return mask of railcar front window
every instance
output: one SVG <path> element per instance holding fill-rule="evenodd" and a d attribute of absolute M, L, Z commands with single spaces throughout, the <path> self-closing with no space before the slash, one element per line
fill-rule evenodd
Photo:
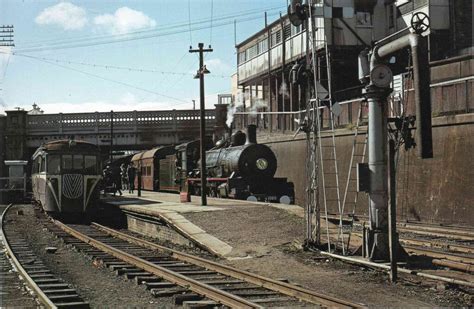
<path fill-rule="evenodd" d="M 56 155 L 49 155 L 47 158 L 47 172 L 50 174 L 59 174 L 60 172 L 60 156 Z"/>
<path fill-rule="evenodd" d="M 73 156 L 71 155 L 63 155 L 62 157 L 63 165 L 63 169 L 66 170 L 72 170 L 73 168 Z"/>
<path fill-rule="evenodd" d="M 97 172 L 97 160 L 96 156 L 87 156 L 87 155 L 84 157 L 85 169 L 86 174 L 96 174 Z"/>
<path fill-rule="evenodd" d="M 76 170 L 83 170 L 84 168 L 84 159 L 83 155 L 73 155 L 73 169 Z"/>

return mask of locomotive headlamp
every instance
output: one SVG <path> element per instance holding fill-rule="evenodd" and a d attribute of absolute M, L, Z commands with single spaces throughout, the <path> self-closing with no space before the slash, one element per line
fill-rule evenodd
<path fill-rule="evenodd" d="M 256 160 L 256 165 L 259 170 L 265 170 L 268 166 L 268 162 L 267 160 L 263 158 L 260 158 Z"/>

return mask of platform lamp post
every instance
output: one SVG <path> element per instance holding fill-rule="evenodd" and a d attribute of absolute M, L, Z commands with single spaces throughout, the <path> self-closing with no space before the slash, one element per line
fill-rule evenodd
<path fill-rule="evenodd" d="M 200 168 L 201 176 L 201 203 L 203 207 L 207 205 L 206 187 L 207 189 L 206 178 L 206 168 L 205 145 L 205 103 L 204 74 L 208 74 L 210 73 L 204 64 L 204 52 L 212 52 L 213 50 L 209 44 L 209 48 L 205 49 L 203 43 L 198 43 L 198 49 L 194 49 L 190 46 L 189 53 L 199 53 L 199 68 L 194 78 L 200 80 L 200 152 L 201 164 Z"/>

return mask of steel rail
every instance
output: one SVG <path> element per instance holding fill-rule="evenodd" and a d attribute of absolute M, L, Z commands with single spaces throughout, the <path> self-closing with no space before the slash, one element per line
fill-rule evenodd
<path fill-rule="evenodd" d="M 444 249 L 452 252 L 456 252 L 474 254 L 474 247 L 470 246 L 461 245 L 444 242 L 437 240 L 429 240 L 409 238 L 405 237 L 400 237 L 399 241 L 404 244 L 409 245 L 424 246 L 424 247 Z"/>
<path fill-rule="evenodd" d="M 27 285 L 35 294 L 41 303 L 47 307 L 47 308 L 56 309 L 57 307 L 47 296 L 28 274 L 16 257 L 9 243 L 4 230 L 4 225 L 6 214 L 11 207 L 13 207 L 13 204 L 9 204 L 2 214 L 0 222 L 1 228 L 1 235 L 6 251 L 7 255 L 9 256 L 17 270 Z"/>
<path fill-rule="evenodd" d="M 302 301 L 325 306 L 330 307 L 365 308 L 365 305 L 344 300 L 312 291 L 307 289 L 271 279 L 225 265 L 224 265 L 162 246 L 115 230 L 92 222 L 92 226 L 115 237 L 147 248 L 161 251 L 171 253 L 172 257 L 182 261 L 191 263 L 220 273 L 226 275 L 281 293 L 288 296 L 294 297 Z"/>
<path fill-rule="evenodd" d="M 203 283 L 167 269 L 161 266 L 157 265 L 138 257 L 123 251 L 101 242 L 78 231 L 56 220 L 52 221 L 65 232 L 86 243 L 94 247 L 119 259 L 153 274 L 173 283 L 198 293 L 232 308 L 264 308 L 257 304 L 240 297 Z"/>
<path fill-rule="evenodd" d="M 446 252 L 439 251 L 437 250 L 433 250 L 426 248 L 417 247 L 404 245 L 403 247 L 407 252 L 411 252 L 417 255 L 424 255 L 435 258 L 439 258 L 461 263 L 470 264 L 474 265 L 474 258 L 471 256 L 464 255 Z"/>
<path fill-rule="evenodd" d="M 418 239 L 401 236 L 398 240 L 405 246 L 416 245 L 414 246 L 425 247 L 423 249 L 441 249 L 448 250 L 451 254 L 461 253 L 474 254 L 474 246 L 469 246 L 454 244 L 437 240 L 422 239 Z M 362 238 L 362 233 L 358 232 L 354 232 L 351 234 Z"/>

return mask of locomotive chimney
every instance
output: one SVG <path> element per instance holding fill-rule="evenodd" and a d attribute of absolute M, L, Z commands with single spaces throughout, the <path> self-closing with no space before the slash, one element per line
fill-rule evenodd
<path fill-rule="evenodd" d="M 250 124 L 252 125 L 248 125 L 247 130 L 247 140 L 246 144 L 255 144 L 257 143 L 256 132 L 256 125 Z"/>

